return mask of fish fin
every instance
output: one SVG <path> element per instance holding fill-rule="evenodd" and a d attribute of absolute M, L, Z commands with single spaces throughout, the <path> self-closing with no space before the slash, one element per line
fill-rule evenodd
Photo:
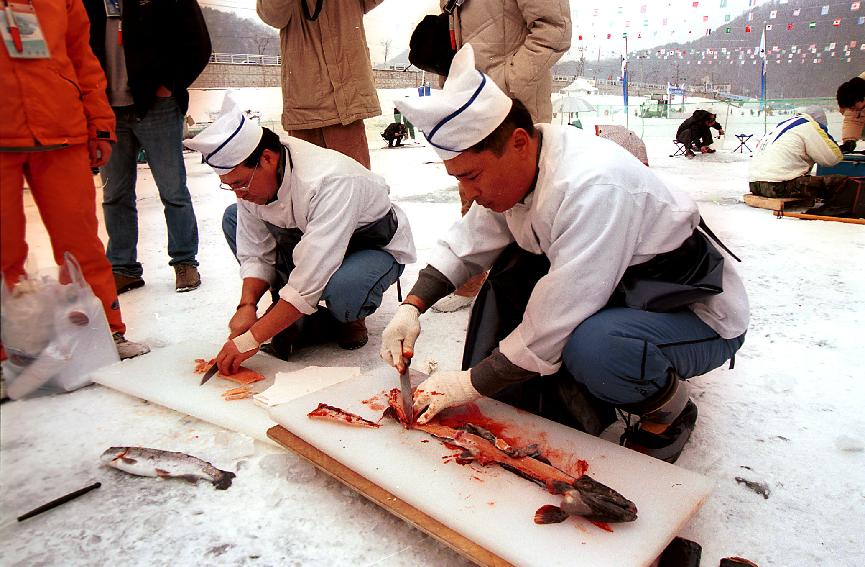
<path fill-rule="evenodd" d="M 231 486 L 233 478 L 235 478 L 236 474 L 232 472 L 228 471 L 221 471 L 220 469 L 219 474 L 212 482 L 214 486 L 217 490 L 225 490 Z"/>
<path fill-rule="evenodd" d="M 132 458 L 120 456 L 117 459 L 121 460 L 124 464 L 127 464 L 132 465 L 137 463 L 137 460 Z"/>
<path fill-rule="evenodd" d="M 162 469 L 156 468 L 155 471 L 158 477 L 164 478 L 168 478 L 172 476 L 171 475 L 168 471 Z"/>
<path fill-rule="evenodd" d="M 181 475 L 171 478 L 177 478 L 188 482 L 194 484 L 196 484 L 199 479 L 200 481 L 200 477 L 190 474 L 186 474 L 188 475 Z"/>
<path fill-rule="evenodd" d="M 561 523 L 568 518 L 568 514 L 558 507 L 553 505 L 544 505 L 537 510 L 534 517 L 534 523 L 539 524 Z"/>

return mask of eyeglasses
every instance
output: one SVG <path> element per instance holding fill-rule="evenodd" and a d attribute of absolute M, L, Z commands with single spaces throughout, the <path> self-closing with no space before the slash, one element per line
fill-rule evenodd
<path fill-rule="evenodd" d="M 253 169 L 252 173 L 246 183 L 241 186 L 234 187 L 228 184 L 224 183 L 219 183 L 219 188 L 223 190 L 236 192 L 237 191 L 246 191 L 250 186 L 252 182 L 258 166 L 258 163 Z"/>

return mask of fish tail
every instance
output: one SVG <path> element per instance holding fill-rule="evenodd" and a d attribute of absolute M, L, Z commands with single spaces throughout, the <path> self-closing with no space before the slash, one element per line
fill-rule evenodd
<path fill-rule="evenodd" d="M 560 523 L 568 518 L 568 514 L 558 507 L 553 505 L 544 505 L 537 510 L 534 517 L 534 522 L 537 524 L 543 524 Z"/>
<path fill-rule="evenodd" d="M 235 473 L 229 471 L 225 471 L 219 470 L 218 474 L 212 482 L 214 486 L 217 490 L 225 490 L 231 486 L 233 479 L 236 475 Z"/>

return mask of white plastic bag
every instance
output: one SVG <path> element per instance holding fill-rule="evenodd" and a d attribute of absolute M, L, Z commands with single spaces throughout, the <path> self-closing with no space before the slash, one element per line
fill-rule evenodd
<path fill-rule="evenodd" d="M 102 305 L 82 276 L 80 266 L 71 254 L 65 253 L 64 258 L 71 282 L 64 285 L 51 278 L 27 279 L 17 283 L 11 291 L 5 285 L 0 285 L 0 334 L 9 359 L 3 362 L 3 372 L 9 397 L 13 399 L 75 390 L 90 383 L 90 375 L 93 371 L 119 360 Z"/>

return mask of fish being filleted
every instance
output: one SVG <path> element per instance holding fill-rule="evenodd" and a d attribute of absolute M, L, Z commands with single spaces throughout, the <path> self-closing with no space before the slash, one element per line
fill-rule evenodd
<path fill-rule="evenodd" d="M 166 478 L 177 478 L 194 483 L 201 479 L 209 481 L 219 490 L 224 490 L 231 486 L 235 473 L 218 469 L 211 464 L 201 459 L 183 453 L 138 447 L 111 447 L 102 454 L 101 460 L 104 464 L 133 475 Z"/>

